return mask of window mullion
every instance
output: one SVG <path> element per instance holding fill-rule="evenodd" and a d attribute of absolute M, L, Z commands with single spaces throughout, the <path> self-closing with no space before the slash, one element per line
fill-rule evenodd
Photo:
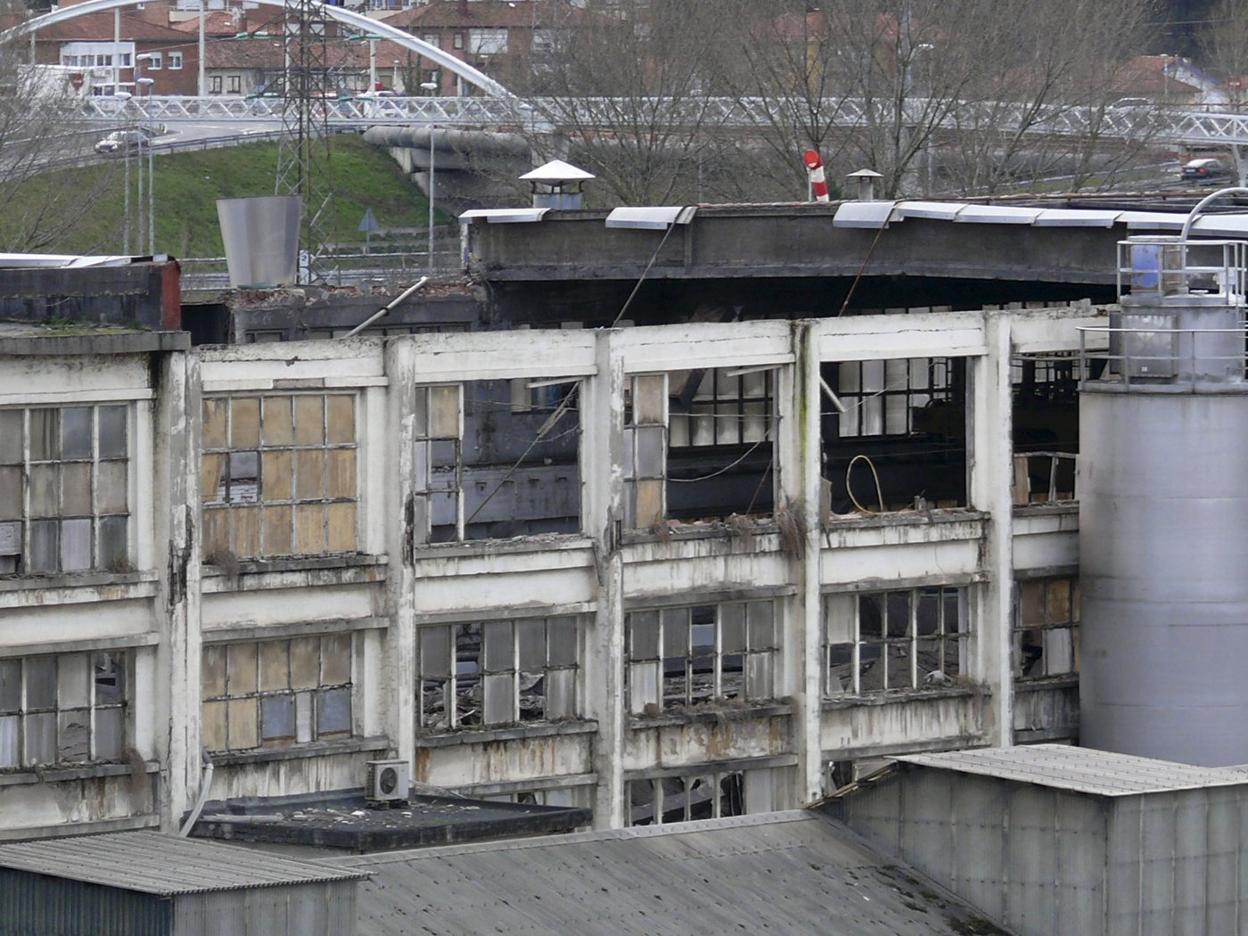
<path fill-rule="evenodd" d="M 909 617 L 908 628 L 910 647 L 910 678 L 911 688 L 917 688 L 919 684 L 918 679 L 918 657 L 917 620 L 918 604 L 920 593 L 918 589 L 911 590 L 909 605 Z"/>

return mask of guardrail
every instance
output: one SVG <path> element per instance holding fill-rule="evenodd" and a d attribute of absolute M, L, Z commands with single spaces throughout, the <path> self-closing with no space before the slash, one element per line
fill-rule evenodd
<path fill-rule="evenodd" d="M 1191 387 L 1197 384 L 1220 384 L 1243 379 L 1245 372 L 1245 344 L 1248 333 L 1242 323 L 1237 328 L 1155 328 L 1090 326 L 1080 327 L 1079 365 L 1082 382 L 1090 381 L 1093 370 L 1100 370 L 1100 380 L 1115 381 L 1128 388 L 1135 384 L 1151 386 L 1166 384 Z M 1088 348 L 1089 336 L 1097 336 L 1096 348 Z M 1097 361 L 1102 364 L 1102 368 L 1092 368 Z"/>
<path fill-rule="evenodd" d="M 230 147 L 246 143 L 267 141 L 280 138 L 282 130 L 268 131 L 243 131 L 233 134 L 187 140 L 171 140 L 163 143 L 158 136 L 152 140 L 151 151 L 155 157 L 175 153 Z M 39 164 L 42 170 L 53 170 L 75 168 L 104 164 L 125 159 L 127 155 L 136 156 L 140 154 L 139 148 L 132 148 L 128 154 L 121 151 L 109 153 L 92 153 L 46 160 Z M 147 156 L 148 148 L 146 143 L 142 149 L 142 155 Z M 126 126 L 109 129 L 126 130 Z"/>
<path fill-rule="evenodd" d="M 417 124 L 546 130 L 567 122 L 615 125 L 622 110 L 641 105 L 661 120 L 707 127 L 766 128 L 792 104 L 791 100 L 760 97 L 727 97 L 636 100 L 586 97 L 572 101 L 536 98 L 528 101 L 509 97 L 380 97 L 324 101 L 328 124 L 355 127 L 389 124 Z M 1022 127 L 1028 133 L 1108 139 L 1146 138 L 1188 144 L 1248 144 L 1248 114 L 1146 106 L 1089 107 L 1054 104 L 1037 111 L 1024 103 L 990 101 L 932 102 L 920 98 L 904 101 L 900 118 L 903 123 L 925 123 L 935 105 L 948 114 L 942 125 L 950 128 L 991 125 L 1003 131 Z M 214 120 L 281 121 L 285 103 L 280 97 L 178 96 L 147 96 L 125 99 L 93 95 L 82 102 L 82 117 L 91 120 L 145 119 L 170 122 Z M 896 115 L 890 102 L 834 97 L 822 102 L 826 124 L 845 127 L 891 124 Z"/>
<path fill-rule="evenodd" d="M 389 287 L 404 283 L 429 272 L 446 274 L 459 272 L 462 265 L 457 239 L 443 237 L 435 247 L 431 265 L 427 245 L 419 249 L 337 252 L 323 257 L 319 265 L 328 284 L 339 286 L 383 285 Z M 221 292 L 230 289 L 226 258 L 222 257 L 179 258 L 182 271 L 181 280 L 183 292 Z"/>

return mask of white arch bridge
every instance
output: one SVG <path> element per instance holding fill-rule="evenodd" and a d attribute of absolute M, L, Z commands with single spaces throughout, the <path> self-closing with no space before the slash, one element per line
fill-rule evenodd
<path fill-rule="evenodd" d="M 475 67 L 405 31 L 348 9 L 312 1 L 325 16 L 363 34 L 389 40 L 448 70 L 484 93 L 471 97 L 399 97 L 325 101 L 328 124 L 346 129 L 389 124 L 409 125 L 432 124 L 473 128 L 551 130 L 563 125 L 615 125 L 626 101 L 586 98 L 574 102 L 519 98 Z M 1144 139 L 1175 144 L 1248 146 L 1248 114 L 1217 113 L 1145 107 L 1093 109 L 1053 105 L 1038 116 L 1027 107 L 965 101 L 950 109 L 943 124 L 950 129 L 989 125 L 1007 133 L 1025 124 L 1028 134 L 1114 140 Z M 128 98 L 92 97 L 83 100 L 81 117 L 86 121 L 149 120 L 163 122 L 280 122 L 284 106 L 280 98 L 145 96 Z M 772 126 L 775 114 L 790 108 L 790 102 L 760 97 L 633 101 L 665 122 L 678 121 L 693 126 L 747 130 Z M 89 0 L 32 18 L 0 34 L 0 41 L 30 36 L 42 28 L 88 14 L 142 5 L 145 0 Z M 824 122 L 848 128 L 891 124 L 894 116 L 884 106 L 848 99 L 829 101 Z M 903 123 L 925 123 L 927 101 L 909 101 L 913 119 L 903 114 Z M 295 10 L 299 5 L 288 0 L 253 0 L 261 5 Z"/>

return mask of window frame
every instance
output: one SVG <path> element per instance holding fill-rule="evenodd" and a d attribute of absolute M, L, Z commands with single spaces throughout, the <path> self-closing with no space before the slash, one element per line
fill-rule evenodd
<path fill-rule="evenodd" d="M 0 505 L 0 529 L 8 529 L 4 541 L 12 540 L 12 527 L 18 527 L 18 552 L 0 555 L 0 576 L 59 575 L 92 572 L 127 572 L 134 563 L 134 405 L 129 402 L 86 402 L 80 405 L 0 407 L 0 431 L 11 441 L 15 429 L 2 427 L 15 413 L 20 415 L 20 453 L 0 448 L 0 493 L 18 494 L 16 511 Z M 66 414 L 88 411 L 88 454 L 78 452 L 67 455 Z M 87 562 L 66 557 L 66 524 L 78 524 L 90 522 Z M 38 451 L 34 437 L 36 414 L 53 413 L 51 434 L 42 444 L 51 447 L 51 453 Z M 86 467 L 86 509 L 66 502 L 82 498 L 84 491 L 72 493 L 65 483 L 68 475 Z M 35 568 L 36 526 L 41 540 L 50 535 L 56 561 L 49 567 L 40 562 Z M 106 442 L 101 433 L 104 414 L 110 414 L 110 432 L 115 434 Z M 106 474 L 111 482 L 106 490 L 102 479 Z M 50 523 L 55 530 L 44 532 Z"/>
<path fill-rule="evenodd" d="M 781 605 L 775 597 L 631 610 L 625 615 L 625 705 L 631 716 L 644 716 L 652 704 L 660 711 L 677 711 L 700 705 L 735 700 L 751 703 L 773 702 L 778 696 L 778 663 L 780 656 Z M 727 691 L 725 673 L 725 660 L 740 657 L 739 689 Z M 643 648 L 638 656 L 638 625 L 653 628 L 653 654 Z M 710 693 L 695 692 L 699 672 L 704 673 L 707 659 L 711 661 Z M 712 628 L 712 643 L 695 643 L 698 628 Z M 726 647 L 726 635 L 734 625 L 739 628 L 739 638 Z M 678 679 L 684 684 L 679 694 L 669 692 L 669 683 Z M 684 630 L 683 640 L 669 637 L 671 627 Z M 685 653 L 669 655 L 669 650 L 683 647 Z M 755 632 L 770 638 L 754 642 Z M 675 666 L 683 666 L 683 672 L 671 673 Z M 735 625 L 736 608 L 740 615 Z"/>
<path fill-rule="evenodd" d="M 0 744 L 11 726 L 17 729 L 11 737 L 16 758 L 14 763 L 0 763 L 0 769 L 26 769 L 72 764 L 116 763 L 125 759 L 131 736 L 130 713 L 133 679 L 133 651 L 126 649 L 107 649 L 0 658 Z M 73 721 L 67 722 L 66 715 L 88 712 L 85 756 L 62 758 L 63 733 L 74 727 Z M 86 683 L 85 702 L 70 704 L 63 696 L 65 662 L 75 657 L 83 662 L 81 673 Z M 33 722 L 50 718 L 52 749 L 57 754 L 52 760 L 32 760 L 29 755 Z M 33 678 L 30 671 L 36 664 L 51 661 L 52 671 L 50 675 L 52 699 L 50 704 L 31 701 Z M 117 712 L 115 748 L 113 752 L 100 756 L 101 714 L 105 712 Z M 121 685 L 117 700 L 100 700 L 101 674 L 119 674 Z M 11 683 L 5 678 L 6 672 L 11 680 L 14 666 L 18 671 L 18 704 L 13 705 Z"/>
<path fill-rule="evenodd" d="M 335 389 L 304 392 L 240 392 L 204 395 L 200 501 L 205 559 L 211 562 L 224 550 L 236 559 L 258 560 L 359 554 L 361 545 L 361 399 L 356 389 Z M 300 424 L 301 400 L 320 400 L 319 441 L 311 436 L 301 441 L 300 434 L 317 432 Z M 245 425 L 235 442 L 235 411 L 255 402 L 255 426 Z M 299 526 L 320 509 L 319 548 L 310 543 L 312 524 L 301 534 Z M 303 488 L 305 470 L 313 477 L 320 470 L 319 494 Z M 234 500 L 235 471 L 247 471 L 249 462 L 254 468 L 254 482 L 239 475 L 238 500 Z M 335 400 L 348 400 L 347 410 L 337 410 L 337 426 L 333 409 Z M 247 510 L 259 510 L 253 520 L 238 518 Z M 274 471 L 277 479 L 266 493 L 266 480 Z M 267 423 L 270 407 L 275 408 L 273 425 Z M 279 522 L 282 510 L 290 513 L 286 523 Z M 211 411 L 218 406 L 224 410 L 223 416 Z M 251 521 L 256 529 L 239 528 Z"/>
<path fill-rule="evenodd" d="M 168 69 L 171 70 L 180 70 L 183 68 L 184 54 L 180 51 L 170 51 Z"/>
<path fill-rule="evenodd" d="M 219 75 L 209 76 L 209 94 L 219 94 L 223 93 L 223 77 Z"/>
<path fill-rule="evenodd" d="M 214 755 L 297 748 L 321 742 L 357 737 L 355 633 L 347 632 L 206 644 L 203 649 L 200 699 L 203 749 Z M 322 728 L 321 721 L 325 697 L 332 692 L 338 699 L 345 693 L 347 701 L 347 728 Z M 296 648 L 316 643 L 316 684 L 297 680 Z M 289 709 L 289 732 L 266 734 L 266 709 L 271 704 Z M 265 669 L 275 656 L 285 656 L 285 686 L 265 686 Z M 332 678 L 327 662 L 334 651 L 345 655 L 345 680 Z M 232 735 L 253 723 L 255 744 L 234 745 Z M 307 699 L 307 738 L 299 738 L 301 698 Z M 214 746 L 209 726 L 220 724 L 223 746 Z M 219 670 L 221 690 L 217 691 L 207 683 Z M 251 673 L 233 674 L 236 659 L 240 666 L 253 668 Z M 335 665 L 341 670 L 344 660 L 335 657 Z M 240 688 L 234 692 L 234 678 L 240 679 Z M 234 712 L 238 712 L 237 730 Z"/>
<path fill-rule="evenodd" d="M 228 94 L 241 94 L 241 76 L 236 74 L 232 74 L 228 76 Z"/>
<path fill-rule="evenodd" d="M 746 776 L 748 768 L 725 770 L 708 766 L 706 770 L 651 778 L 638 778 L 626 780 L 624 786 L 624 825 L 628 827 L 658 825 L 674 825 L 695 820 L 689 796 L 696 782 L 710 779 L 717 793 L 712 800 L 712 818 L 716 819 L 746 815 Z M 635 784 L 649 784 L 651 789 L 652 816 L 651 820 L 638 822 L 633 819 L 633 790 Z M 684 803 L 677 807 L 683 811 L 683 818 L 666 819 L 665 814 L 671 810 L 664 809 L 664 800 L 668 794 L 664 787 L 665 782 L 678 781 L 681 788 L 679 795 L 684 795 Z M 734 781 L 736 785 L 738 798 L 737 807 L 724 811 L 725 790 L 724 783 Z M 731 803 L 731 792 L 727 795 Z"/>
<path fill-rule="evenodd" d="M 467 730 L 484 730 L 582 719 L 582 617 L 577 615 L 552 615 L 419 625 L 417 629 L 415 655 L 415 706 L 417 730 L 425 732 L 449 732 Z M 537 624 L 543 628 L 544 661 L 540 674 L 541 710 L 537 717 L 525 717 L 523 677 L 532 675 L 535 668 L 525 668 L 522 629 Z M 503 650 L 497 652 L 485 644 L 490 632 L 502 637 L 502 628 L 510 628 L 509 644 L 505 637 Z M 509 706 L 504 719 L 486 718 L 493 697 Z M 461 713 L 461 687 L 466 687 L 465 698 L 479 697 L 477 712 Z M 429 661 L 436 642 L 449 652 L 441 661 Z M 560 700 L 553 703 L 552 674 L 560 674 Z M 571 632 L 571 654 L 566 645 L 556 645 L 556 636 L 568 637 Z M 432 633 L 441 630 L 444 634 L 437 642 Z M 478 641 L 474 660 L 472 644 Z M 556 628 L 565 629 L 562 635 L 556 634 Z"/>
<path fill-rule="evenodd" d="M 831 640 L 832 618 L 837 612 L 830 600 L 843 596 L 825 595 L 823 621 L 823 693 L 825 698 L 852 696 L 873 696 L 890 693 L 910 692 L 951 685 L 966 674 L 969 643 L 972 634 L 969 586 L 936 584 L 850 594 L 852 609 L 847 640 Z M 939 611 L 935 631 L 919 633 L 919 620 L 922 595 L 935 592 Z M 864 601 L 878 600 L 882 613 L 879 623 L 879 634 L 862 635 Z M 920 643 L 937 644 L 939 667 L 924 674 L 919 674 Z M 890 601 L 890 596 L 907 596 L 905 633 L 898 635 L 895 622 L 890 620 L 895 602 Z M 892 668 L 904 658 L 907 672 L 906 685 L 890 685 Z M 863 688 L 863 674 L 882 664 L 879 688 Z M 948 630 L 948 594 L 957 599 L 956 630 Z M 946 663 L 949 644 L 956 648 L 957 673 L 950 675 Z M 834 669 L 848 664 L 851 677 L 848 687 L 833 675 Z M 844 653 L 846 647 L 850 655 L 846 662 L 834 664 L 833 657 Z M 930 680 L 934 672 L 942 672 L 945 680 Z M 904 648 L 904 653 L 896 653 L 896 661 L 891 658 L 893 648 Z"/>
<path fill-rule="evenodd" d="M 1015 580 L 1011 635 L 1011 671 L 1016 682 L 1027 683 L 1049 679 L 1065 679 L 1078 677 L 1081 621 L 1079 580 L 1077 574 Z M 1041 634 L 1040 655 L 1032 659 L 1032 665 L 1039 661 L 1042 673 L 1027 673 L 1024 669 L 1024 642 L 1033 631 Z M 1026 623 L 1024 617 L 1028 610 L 1027 592 L 1040 591 L 1040 604 L 1038 609 L 1033 604 L 1031 610 L 1039 610 L 1041 620 Z M 1054 648 L 1068 656 L 1069 665 L 1058 672 L 1049 672 L 1049 665 Z M 1054 586 L 1065 589 L 1065 616 L 1058 614 L 1063 602 L 1052 601 Z M 1066 646 L 1060 647 L 1058 642 L 1063 640 Z"/>
<path fill-rule="evenodd" d="M 937 400 L 952 401 L 956 399 L 957 365 L 955 356 L 837 361 L 837 394 L 846 409 L 837 418 L 837 439 L 889 439 L 908 438 L 914 434 L 914 410 Z M 877 366 L 878 374 L 871 374 L 868 387 L 867 368 Z M 901 408 L 890 407 L 890 401 L 901 400 Z M 903 364 L 905 375 L 896 374 Z"/>

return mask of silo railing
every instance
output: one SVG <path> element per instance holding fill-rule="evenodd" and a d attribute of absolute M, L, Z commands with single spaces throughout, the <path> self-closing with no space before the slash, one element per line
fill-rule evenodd
<path fill-rule="evenodd" d="M 1125 386 L 1170 384 L 1178 387 L 1226 383 L 1239 385 L 1244 381 L 1246 337 L 1245 326 L 1233 328 L 1205 328 L 1080 326 L 1079 369 L 1081 384 L 1091 381 L 1119 383 Z M 1141 318 L 1157 318 L 1170 316 L 1141 316 Z"/>

